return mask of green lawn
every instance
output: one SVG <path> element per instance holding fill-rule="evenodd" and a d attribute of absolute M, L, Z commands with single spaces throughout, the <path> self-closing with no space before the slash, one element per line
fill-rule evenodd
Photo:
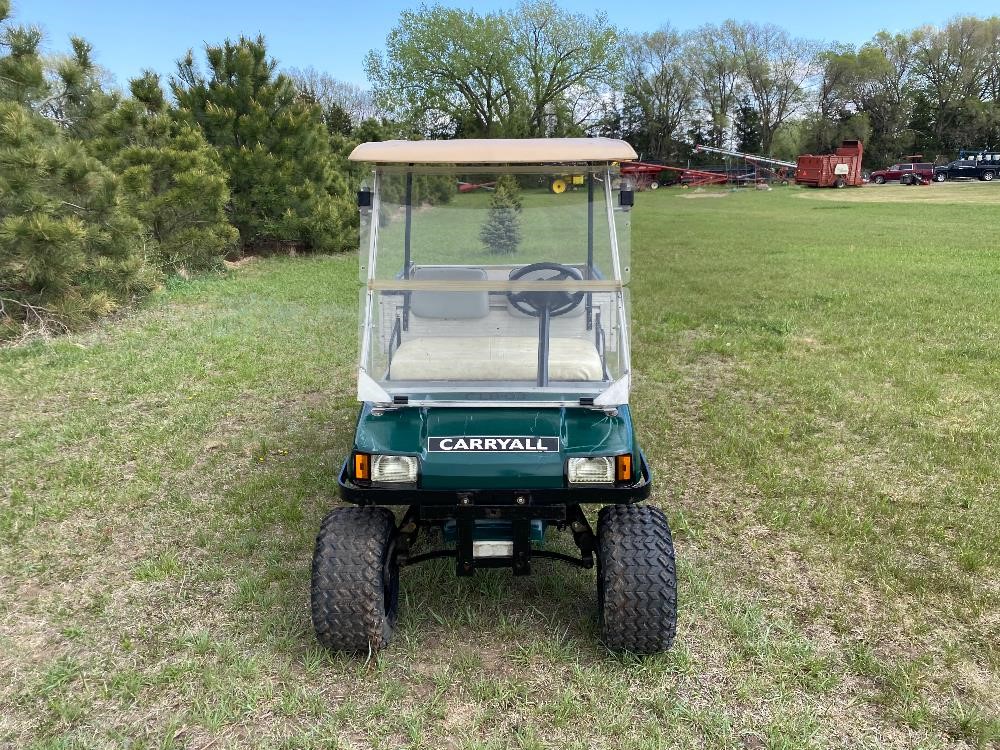
<path fill-rule="evenodd" d="M 357 258 L 267 259 L 218 275 L 173 283 L 140 311 L 86 333 L 0 352 L 0 747 L 571 748 L 988 748 L 1000 743 L 1000 402 L 1000 185 L 943 185 L 846 190 L 721 193 L 669 190 L 638 195 L 633 248 L 634 407 L 643 444 L 657 474 L 653 501 L 665 508 L 676 531 L 682 624 L 671 653 L 643 661 L 611 655 L 596 642 L 594 574 L 542 561 L 526 580 L 498 571 L 459 581 L 446 560 L 403 571 L 401 630 L 390 649 L 371 663 L 326 654 L 315 647 L 307 611 L 310 551 L 319 520 L 335 501 L 334 479 L 353 430 Z"/>

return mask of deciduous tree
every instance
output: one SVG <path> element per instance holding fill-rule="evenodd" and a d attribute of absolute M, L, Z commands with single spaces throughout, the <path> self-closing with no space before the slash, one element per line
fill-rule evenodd
<path fill-rule="evenodd" d="M 740 73 L 760 118 L 762 151 L 769 153 L 775 133 L 780 126 L 799 112 L 807 102 L 808 86 L 818 70 L 818 47 L 813 41 L 792 38 L 784 29 L 771 24 L 738 23 L 727 20 L 725 27 L 733 41 Z"/>
<path fill-rule="evenodd" d="M 622 66 L 622 49 L 617 33 L 602 13 L 593 17 L 570 13 L 545 0 L 522 3 L 515 11 L 481 13 L 438 6 L 403 12 L 387 39 L 385 53 L 370 52 L 365 63 L 379 104 L 420 126 L 424 133 L 488 137 L 551 136 L 576 132 L 599 107 L 599 98 L 593 94 L 615 80 Z"/>
<path fill-rule="evenodd" d="M 687 35 L 685 54 L 688 66 L 696 86 L 697 96 L 696 101 L 702 115 L 700 119 L 708 124 L 706 143 L 719 148 L 725 145 L 734 105 L 739 91 L 739 68 L 735 44 L 727 26 L 706 25 Z"/>
<path fill-rule="evenodd" d="M 669 160 L 677 158 L 675 144 L 681 127 L 690 114 L 697 86 L 684 57 L 686 49 L 681 36 L 668 25 L 656 31 L 633 36 L 628 40 L 625 71 L 626 131 L 630 140 L 645 157 Z"/>
<path fill-rule="evenodd" d="M 606 14 L 599 13 L 592 17 L 579 13 L 570 13 L 549 0 L 538 0 L 534 2 L 522 2 L 510 17 L 510 24 L 513 34 L 511 50 L 518 70 L 517 81 L 527 88 L 526 108 L 529 113 L 528 134 L 537 137 L 560 135 L 572 126 L 579 126 L 594 113 L 591 107 L 579 108 L 573 105 L 588 99 L 586 93 L 601 92 L 616 83 L 624 62 L 624 48 L 617 30 L 609 24 Z"/>
<path fill-rule="evenodd" d="M 367 120 L 378 119 L 386 114 L 376 105 L 371 91 L 355 84 L 339 80 L 327 73 L 319 71 L 311 67 L 302 69 L 291 68 L 286 71 L 298 90 L 309 100 L 319 105 L 323 113 L 324 119 L 331 133 L 350 134 L 352 128 Z"/>
<path fill-rule="evenodd" d="M 997 135 L 1000 110 L 995 94 L 1000 42 L 1000 18 L 984 19 L 972 17 L 958 17 L 939 29 L 926 27 L 915 34 L 917 67 L 921 82 L 920 93 L 929 103 L 929 126 L 936 144 L 949 149 L 990 145 L 974 142 L 984 134 Z"/>
<path fill-rule="evenodd" d="M 474 11 L 435 6 L 414 11 L 403 11 L 386 41 L 384 54 L 373 51 L 366 58 L 367 71 L 378 101 L 387 108 L 427 128 L 445 121 L 465 133 L 487 137 L 514 134 L 516 115 L 521 114 L 513 58 L 515 52 L 511 47 L 512 31 L 509 16 L 503 13 L 478 14 Z"/>

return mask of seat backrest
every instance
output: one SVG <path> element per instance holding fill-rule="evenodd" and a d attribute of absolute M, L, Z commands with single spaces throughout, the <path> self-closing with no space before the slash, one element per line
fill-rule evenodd
<path fill-rule="evenodd" d="M 476 319 L 486 317 L 489 312 L 489 296 L 487 290 L 481 291 L 413 291 L 410 297 L 410 311 L 412 315 L 423 318 L 440 319 Z M 418 267 L 413 270 L 410 278 L 417 280 L 466 281 L 473 280 L 487 280 L 487 275 L 485 269 L 472 267 Z"/>

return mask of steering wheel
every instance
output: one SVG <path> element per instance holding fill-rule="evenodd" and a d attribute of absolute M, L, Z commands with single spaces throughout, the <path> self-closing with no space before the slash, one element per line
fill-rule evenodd
<path fill-rule="evenodd" d="M 512 306 L 520 312 L 532 317 L 540 317 L 547 309 L 549 316 L 558 316 L 566 314 L 578 306 L 585 297 L 585 291 L 572 292 L 558 290 L 554 291 L 538 291 L 508 292 L 507 296 Z M 532 280 L 548 281 L 583 280 L 583 274 L 578 268 L 553 262 L 538 262 L 513 270 L 508 277 L 512 282 L 530 276 Z"/>

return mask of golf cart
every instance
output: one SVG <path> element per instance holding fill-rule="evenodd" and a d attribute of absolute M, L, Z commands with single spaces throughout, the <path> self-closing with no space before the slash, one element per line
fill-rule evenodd
<path fill-rule="evenodd" d="M 662 511 L 640 503 L 650 492 L 651 472 L 634 434 L 630 409 L 629 303 L 631 187 L 617 176 L 617 161 L 637 158 L 631 146 L 615 139 L 552 139 L 370 142 L 358 146 L 349 158 L 375 166 L 358 196 L 361 219 L 360 359 L 357 388 L 361 405 L 352 449 L 338 477 L 341 498 L 356 507 L 335 508 L 321 523 L 312 566 L 311 611 L 318 642 L 334 650 L 367 654 L 388 645 L 398 618 L 400 568 L 438 558 L 453 558 L 458 576 L 470 576 L 480 568 L 510 568 L 515 576 L 529 574 L 536 560 L 555 560 L 590 569 L 596 558 L 600 638 L 609 648 L 643 654 L 667 650 L 676 630 L 676 581 L 671 533 Z M 585 189 L 556 196 L 541 186 L 566 173 L 584 174 Z M 578 555 L 552 550 L 545 539 L 564 529 L 571 533 Z M 423 551 L 414 544 L 421 532 L 441 541 L 442 548 Z M 581 505 L 600 504 L 595 534 Z M 457 182 L 494 186 L 493 191 L 457 192 Z"/>

